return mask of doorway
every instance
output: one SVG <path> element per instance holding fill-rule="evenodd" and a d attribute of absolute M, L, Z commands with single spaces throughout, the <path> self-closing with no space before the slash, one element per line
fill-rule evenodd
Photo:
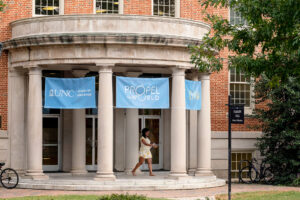
<path fill-rule="evenodd" d="M 86 118 L 86 169 L 89 171 L 96 171 L 97 169 L 97 136 L 98 136 L 97 132 L 98 128 L 98 120 L 97 115 L 87 115 Z"/>
<path fill-rule="evenodd" d="M 150 135 L 150 139 L 152 143 L 155 143 L 159 145 L 159 148 L 155 149 L 153 148 L 151 149 L 152 157 L 153 170 L 161 170 L 163 167 L 163 142 L 162 123 L 161 116 L 153 115 L 140 115 L 139 118 L 139 125 L 140 135 L 139 139 L 141 136 L 141 129 L 146 128 L 150 129 L 151 134 Z M 148 166 L 146 162 L 141 166 L 141 170 L 148 170 Z"/>
<path fill-rule="evenodd" d="M 43 170 L 46 171 L 59 171 L 61 168 L 61 136 L 60 115 L 56 115 L 50 114 L 52 115 L 43 115 Z"/>

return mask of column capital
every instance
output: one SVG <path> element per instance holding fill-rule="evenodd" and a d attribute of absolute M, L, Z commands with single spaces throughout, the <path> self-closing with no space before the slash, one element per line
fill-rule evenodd
<path fill-rule="evenodd" d="M 34 66 L 36 67 L 25 67 L 28 68 L 29 72 L 27 73 L 30 75 L 40 75 L 41 77 L 42 73 L 42 69 L 40 67 Z"/>
<path fill-rule="evenodd" d="M 173 67 L 171 68 L 172 72 L 172 76 L 185 76 L 185 71 L 186 69 L 185 68 L 181 68 L 177 66 L 175 67 Z"/>
<path fill-rule="evenodd" d="M 191 80 L 196 81 L 200 80 L 199 79 L 199 72 L 195 70 L 192 71 L 192 72 L 188 74 L 188 76 Z"/>
<path fill-rule="evenodd" d="M 98 68 L 99 73 L 112 73 L 112 69 L 114 68 L 115 64 L 108 64 L 96 63 L 96 65 Z"/>
<path fill-rule="evenodd" d="M 199 73 L 199 80 L 210 80 L 210 76 L 212 73 L 207 72 L 205 73 Z"/>
<path fill-rule="evenodd" d="M 9 77 L 18 77 L 26 75 L 25 74 L 25 70 L 23 69 L 10 68 L 8 69 L 9 73 Z"/>

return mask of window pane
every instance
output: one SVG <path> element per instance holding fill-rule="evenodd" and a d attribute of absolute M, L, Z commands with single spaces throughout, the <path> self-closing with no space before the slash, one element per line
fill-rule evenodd
<path fill-rule="evenodd" d="M 54 0 L 54 6 L 58 7 L 59 5 L 59 0 Z"/>
<path fill-rule="evenodd" d="M 231 170 L 232 174 L 232 178 L 238 178 L 239 171 L 240 167 L 240 161 L 243 160 L 251 160 L 252 158 L 252 153 L 250 152 L 244 152 L 242 153 L 232 153 L 232 166 Z M 248 175 L 246 170 L 242 172 L 242 177 L 247 178 Z M 242 162 L 242 168 L 247 166 L 247 162 Z"/>
<path fill-rule="evenodd" d="M 240 77 L 240 73 L 236 73 L 236 82 L 240 82 L 241 81 Z"/>
<path fill-rule="evenodd" d="M 119 1 L 117 0 L 96 0 L 96 13 L 98 14 L 102 14 L 111 13 L 109 14 L 115 13 L 117 14 L 118 13 Z"/>
<path fill-rule="evenodd" d="M 158 6 L 155 6 L 154 4 L 153 13 L 154 15 L 158 15 Z"/>
<path fill-rule="evenodd" d="M 59 13 L 59 0 L 36 0 L 35 3 L 35 14 L 40 15 L 58 15 Z"/>
<path fill-rule="evenodd" d="M 175 15 L 175 1 L 173 0 L 154 0 L 153 3 L 153 13 L 154 15 L 163 16 L 170 16 L 174 17 Z"/>
<path fill-rule="evenodd" d="M 230 94 L 232 97 L 232 103 L 236 103 L 245 104 L 246 107 L 250 107 L 250 81 L 249 83 L 243 72 L 238 73 L 237 74 L 235 69 L 231 70 L 230 71 L 230 86 L 229 91 L 230 89 Z"/>
<path fill-rule="evenodd" d="M 230 8 L 230 24 L 235 25 L 245 25 L 247 24 L 245 20 L 243 19 L 242 18 L 238 12 L 237 11 L 236 12 L 234 8 Z"/>
<path fill-rule="evenodd" d="M 35 14 L 40 15 L 41 13 L 41 8 L 38 6 L 36 6 L 35 9 Z"/>

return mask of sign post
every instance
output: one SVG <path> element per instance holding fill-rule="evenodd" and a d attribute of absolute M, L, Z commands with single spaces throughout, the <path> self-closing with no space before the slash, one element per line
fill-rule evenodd
<path fill-rule="evenodd" d="M 229 95 L 228 98 L 228 200 L 231 200 L 231 124 L 244 124 L 244 105 L 240 104 L 231 104 L 231 95 Z"/>

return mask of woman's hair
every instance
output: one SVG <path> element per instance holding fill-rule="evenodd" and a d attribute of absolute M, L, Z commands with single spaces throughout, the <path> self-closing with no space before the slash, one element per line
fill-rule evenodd
<path fill-rule="evenodd" d="M 143 128 L 142 131 L 142 135 L 145 139 L 147 137 L 146 134 L 149 130 L 148 128 Z"/>

